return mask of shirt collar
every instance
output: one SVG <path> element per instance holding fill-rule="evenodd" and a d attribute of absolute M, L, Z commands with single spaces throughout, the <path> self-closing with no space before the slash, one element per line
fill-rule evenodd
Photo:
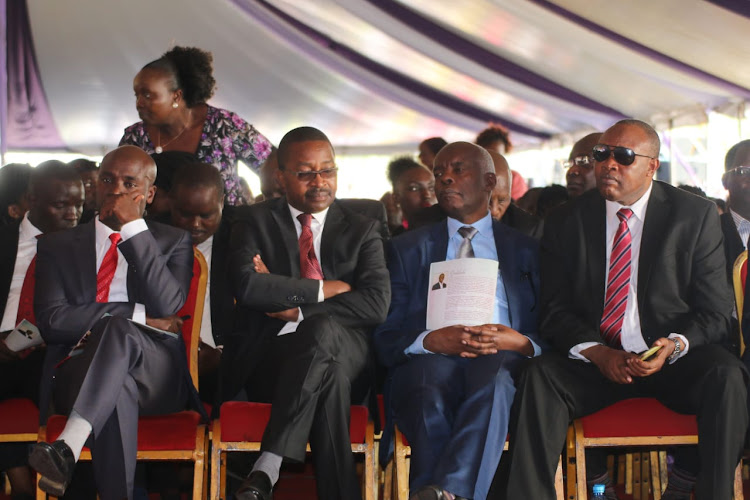
<path fill-rule="evenodd" d="M 203 254 L 205 255 L 207 251 L 211 249 L 212 247 L 214 237 L 213 235 L 207 239 L 203 242 L 197 245 L 196 246 L 199 251 Z"/>
<path fill-rule="evenodd" d="M 44 233 L 35 226 L 34 226 L 28 218 L 28 212 L 26 212 L 20 224 L 19 229 L 19 242 L 30 240 Z"/>
<path fill-rule="evenodd" d="M 608 218 L 616 218 L 616 213 L 623 208 L 630 208 L 633 212 L 633 216 L 642 222 L 645 220 L 645 215 L 649 198 L 652 191 L 653 182 L 652 180 L 647 191 L 636 202 L 629 206 L 621 205 L 620 203 L 607 200 L 605 201 L 606 209 L 606 214 Z"/>
<path fill-rule="evenodd" d="M 109 238 L 110 234 L 116 232 L 108 226 L 101 222 L 98 215 L 97 215 L 95 219 L 95 229 L 96 247 L 99 248 L 103 247 L 105 244 L 109 246 Z"/>
<path fill-rule="evenodd" d="M 747 224 L 749 221 L 734 211 L 730 208 L 729 210 L 734 221 L 736 226 L 738 227 L 743 224 Z"/>
<path fill-rule="evenodd" d="M 327 214 L 330 206 L 319 212 L 311 214 L 313 219 L 317 220 L 321 226 L 324 225 Z M 301 214 L 304 213 L 287 203 L 293 219 L 297 221 L 297 217 Z"/>
<path fill-rule="evenodd" d="M 486 215 L 477 221 L 471 224 L 466 224 L 450 217 L 447 218 L 448 239 L 452 238 L 458 231 L 462 227 L 469 225 L 477 229 L 478 233 L 483 236 L 491 238 L 493 237 L 492 228 L 492 219 L 489 210 Z"/>

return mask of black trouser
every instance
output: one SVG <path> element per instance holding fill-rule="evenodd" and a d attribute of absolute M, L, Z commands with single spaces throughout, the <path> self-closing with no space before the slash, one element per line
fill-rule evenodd
<path fill-rule="evenodd" d="M 720 346 L 709 345 L 691 348 L 690 352 L 673 364 L 665 364 L 661 371 L 630 384 L 617 384 L 606 379 L 594 364 L 568 358 L 556 353 L 545 354 L 529 363 L 521 377 L 511 416 L 510 449 L 495 478 L 489 499 L 555 498 L 554 475 L 560 451 L 563 447 L 569 421 L 587 415 L 623 399 L 634 397 L 654 397 L 674 411 L 697 415 L 699 439 L 698 449 L 702 466 L 698 476 L 695 492 L 698 500 L 731 500 L 734 471 L 739 460 L 748 423 L 747 396 L 748 371 L 738 359 Z"/>

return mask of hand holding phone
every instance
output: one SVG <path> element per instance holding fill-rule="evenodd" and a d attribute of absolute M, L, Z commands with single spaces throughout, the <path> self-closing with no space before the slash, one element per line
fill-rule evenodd
<path fill-rule="evenodd" d="M 652 347 L 645 352 L 640 357 L 641 361 L 648 361 L 664 346 L 658 345 Z"/>

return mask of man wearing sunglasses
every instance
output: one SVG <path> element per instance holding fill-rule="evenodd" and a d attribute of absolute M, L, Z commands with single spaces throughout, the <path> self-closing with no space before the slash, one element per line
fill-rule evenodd
<path fill-rule="evenodd" d="M 732 301 L 724 270 L 725 260 L 717 210 L 712 203 L 652 179 L 659 166 L 659 137 L 649 125 L 636 120 L 622 120 L 606 131 L 592 150 L 598 189 L 584 194 L 550 217 L 542 240 L 540 329 L 543 339 L 554 345 L 555 351 L 530 360 L 520 381 L 511 417 L 509 454 L 496 477 L 492 498 L 554 498 L 554 473 L 570 420 L 593 413 L 620 400 L 636 397 L 653 397 L 675 411 L 697 415 L 701 469 L 695 486 L 696 499 L 731 500 L 734 471 L 740 457 L 748 421 L 746 402 L 747 370 L 727 349 Z M 646 362 L 638 355 L 654 345 L 662 348 Z M 689 498 L 689 493 L 669 498 Z"/>
<path fill-rule="evenodd" d="M 348 500 L 361 498 L 349 436 L 350 404 L 361 404 L 370 386 L 370 336 L 372 328 L 385 320 L 390 299 L 390 286 L 379 222 L 353 212 L 335 199 L 337 181 L 334 149 L 323 132 L 310 127 L 301 127 L 288 132 L 278 145 L 278 180 L 286 196 L 250 206 L 245 216 L 234 224 L 230 245 L 230 266 L 236 299 L 246 315 L 241 323 L 244 333 L 225 337 L 223 391 L 230 399 L 245 386 L 250 400 L 272 402 L 271 416 L 261 444 L 261 455 L 234 498 L 269 500 L 283 459 L 300 462 L 305 460 L 306 443 L 310 442 L 319 498 Z"/>
<path fill-rule="evenodd" d="M 566 169 L 566 188 L 571 199 L 581 195 L 585 192 L 596 188 L 596 181 L 594 173 L 594 163 L 592 155 L 592 150 L 594 146 L 598 144 L 601 136 L 601 132 L 598 132 L 587 135 L 574 144 L 571 150 L 568 161 L 563 164 Z"/>

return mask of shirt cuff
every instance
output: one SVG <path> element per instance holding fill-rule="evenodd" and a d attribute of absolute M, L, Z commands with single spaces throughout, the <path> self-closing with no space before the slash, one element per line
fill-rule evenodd
<path fill-rule="evenodd" d="M 319 280 L 319 288 L 318 299 L 318 303 L 323 302 L 324 302 L 325 296 L 324 298 L 323 284 L 323 280 Z M 301 310 L 300 312 L 300 317 L 301 315 Z"/>
<path fill-rule="evenodd" d="M 689 343 L 686 337 L 680 334 L 672 333 L 667 337 L 671 339 L 675 338 L 679 338 L 682 342 L 683 348 L 679 354 L 675 358 L 670 361 L 670 365 L 675 362 L 682 357 L 688 352 L 689 348 Z"/>
<path fill-rule="evenodd" d="M 421 333 L 415 340 L 412 344 L 405 349 L 404 352 L 407 355 L 430 354 L 434 354 L 434 353 L 424 348 L 423 342 L 425 337 L 433 330 L 426 330 Z"/>
<path fill-rule="evenodd" d="M 568 355 L 570 359 L 576 359 L 581 360 L 585 362 L 590 362 L 590 360 L 584 356 L 579 353 L 591 347 L 604 344 L 597 342 L 585 342 L 576 345 L 571 348 Z"/>
<path fill-rule="evenodd" d="M 122 226 L 120 232 L 121 237 L 123 242 L 134 236 L 149 229 L 144 219 L 141 218 L 127 223 Z"/>
<path fill-rule="evenodd" d="M 524 335 L 531 343 L 533 348 L 534 354 L 530 357 L 535 357 L 541 355 L 542 351 L 541 347 L 532 339 L 528 336 Z"/>
<path fill-rule="evenodd" d="M 145 305 L 140 303 L 135 303 L 132 319 L 134 322 L 146 325 L 146 320 Z"/>

